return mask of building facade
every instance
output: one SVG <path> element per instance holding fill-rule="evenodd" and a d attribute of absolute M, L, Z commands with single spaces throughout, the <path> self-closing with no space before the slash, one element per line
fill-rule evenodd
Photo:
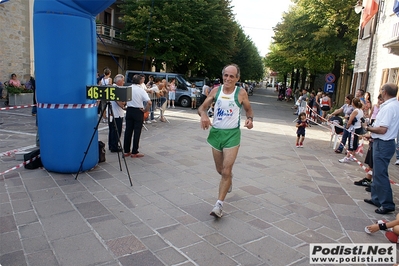
<path fill-rule="evenodd" d="M 361 21 L 355 59 L 353 63 L 354 67 L 354 72 L 351 90 L 353 94 L 356 89 L 363 89 L 371 94 L 372 103 L 376 103 L 381 86 L 387 82 L 391 82 L 399 84 L 399 18 L 393 10 L 397 0 L 364 0 Z M 364 16 L 363 12 L 368 12 L 367 5 L 375 4 L 367 1 L 374 1 L 377 6 L 376 12 L 370 20 L 362 26 Z"/>
<path fill-rule="evenodd" d="M 33 53 L 32 22 L 33 0 L 12 0 L 1 4 L 0 5 L 0 57 L 0 81 L 4 82 L 9 80 L 12 73 L 15 73 L 22 83 L 29 80 L 30 75 L 34 73 L 33 64 Z"/>
<path fill-rule="evenodd" d="M 35 74 L 34 63 L 33 22 L 33 12 L 34 0 L 11 0 L 0 4 L 0 34 L 2 37 L 0 39 L 0 82 L 9 81 L 11 73 L 15 73 L 22 83 L 28 81 L 30 76 Z M 123 28 L 122 16 L 120 6 L 124 1 L 118 0 L 116 2 L 96 17 L 97 31 L 97 69 L 101 73 L 104 67 L 110 68 L 112 72 L 112 77 L 119 73 L 123 74 L 127 69 L 142 70 L 151 70 L 151 63 L 150 59 L 144 60 L 142 53 L 134 48 L 131 43 L 124 41 L 121 35 Z"/>

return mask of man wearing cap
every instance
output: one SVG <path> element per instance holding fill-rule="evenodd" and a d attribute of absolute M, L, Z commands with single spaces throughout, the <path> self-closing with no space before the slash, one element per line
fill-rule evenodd
<path fill-rule="evenodd" d="M 240 69 L 236 64 L 231 64 L 224 67 L 222 71 L 223 79 L 223 85 L 213 89 L 198 110 L 198 113 L 201 118 L 201 127 L 203 130 L 210 128 L 210 130 L 207 141 L 212 147 L 213 156 L 217 172 L 222 176 L 219 185 L 219 195 L 216 203 L 210 214 L 218 218 L 222 217 L 223 202 L 228 192 L 230 192 L 232 187 L 232 169 L 239 149 L 241 133 L 240 129 L 241 107 L 243 107 L 246 113 L 246 118 L 244 126 L 249 129 L 253 128 L 253 113 L 246 91 L 235 84 L 240 79 Z M 215 104 L 213 122 L 208 117 L 206 108 L 212 104 L 213 101 Z"/>

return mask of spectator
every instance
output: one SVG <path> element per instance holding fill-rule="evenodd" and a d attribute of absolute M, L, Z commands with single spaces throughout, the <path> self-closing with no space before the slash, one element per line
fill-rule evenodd
<path fill-rule="evenodd" d="M 132 91 L 132 100 L 127 102 L 126 121 L 126 127 L 124 137 L 124 157 L 130 156 L 133 158 L 139 158 L 144 156 L 144 154 L 139 153 L 139 142 L 143 125 L 144 113 L 149 111 L 152 103 L 146 92 L 142 88 L 140 84 L 142 77 L 139 75 L 134 75 L 132 79 L 132 84 L 130 87 Z M 131 150 L 131 147 L 132 135 L 133 137 L 133 146 Z M 144 106 L 143 102 L 146 102 L 145 108 Z"/>
<path fill-rule="evenodd" d="M 197 89 L 195 84 L 194 82 L 191 86 L 190 90 L 191 102 L 191 109 L 196 109 L 196 103 L 197 93 Z"/>
<path fill-rule="evenodd" d="M 156 122 L 155 118 L 154 117 L 154 111 L 157 104 L 162 108 L 163 104 L 165 103 L 166 99 L 165 97 L 161 96 L 161 92 L 160 87 L 163 85 L 160 78 L 156 78 L 155 82 L 149 90 L 152 96 L 151 98 L 153 99 L 153 103 L 150 110 L 150 118 L 151 122 Z M 161 121 L 164 122 L 163 111 L 161 108 Z"/>
<path fill-rule="evenodd" d="M 308 125 L 306 117 L 306 113 L 303 112 L 298 115 L 297 123 L 296 126 L 297 130 L 296 135 L 297 133 L 296 146 L 298 148 L 302 148 L 303 146 L 303 142 L 305 138 L 305 130 Z"/>
<path fill-rule="evenodd" d="M 358 89 L 355 94 L 355 97 L 360 99 L 361 102 L 364 106 L 365 102 L 366 104 L 364 96 L 365 92 L 363 89 Z"/>
<path fill-rule="evenodd" d="M 384 234 L 388 240 L 393 243 L 399 243 L 399 214 L 397 214 L 395 220 L 390 222 L 384 221 L 385 220 L 380 220 L 376 223 L 368 226 L 367 225 L 365 229 L 366 233 L 374 233 L 379 231 L 380 230 L 384 230 L 388 231 Z M 395 264 L 393 265 L 397 265 L 399 264 Z M 387 229 L 392 229 L 390 230 Z"/>
<path fill-rule="evenodd" d="M 322 112 L 322 115 L 323 121 L 326 121 L 327 112 L 330 111 L 331 107 L 331 100 L 327 93 L 324 93 L 323 91 L 322 96 L 320 99 L 320 108 Z"/>
<path fill-rule="evenodd" d="M 175 108 L 175 104 L 176 90 L 176 82 L 175 78 L 172 78 L 169 82 L 168 86 L 169 96 L 168 104 L 168 108 L 173 107 L 171 108 Z M 171 104 L 172 102 L 172 106 Z"/>
<path fill-rule="evenodd" d="M 29 81 L 25 84 L 25 88 L 33 91 L 33 102 L 34 106 L 32 106 L 32 112 L 31 110 L 32 116 L 36 116 L 37 114 L 37 108 L 36 103 L 37 105 L 36 98 L 36 92 L 35 81 L 34 77 L 31 76 Z"/>
<path fill-rule="evenodd" d="M 300 96 L 300 105 L 298 109 L 298 114 L 300 114 L 302 112 L 306 112 L 307 104 L 309 97 L 308 99 L 306 90 L 303 90 L 302 92 L 302 96 Z"/>
<path fill-rule="evenodd" d="M 202 91 L 200 99 L 200 104 L 202 104 L 208 95 L 210 91 L 210 81 L 209 83 L 208 79 L 204 85 L 203 84 Z"/>
<path fill-rule="evenodd" d="M 292 95 L 292 91 L 291 87 L 288 87 L 286 91 L 286 100 L 287 102 L 291 101 Z"/>
<path fill-rule="evenodd" d="M 112 118 L 111 113 L 109 110 L 109 131 L 108 140 L 109 150 L 112 152 L 121 152 L 123 151 L 119 144 L 122 131 L 123 118 L 125 113 L 124 111 L 126 102 L 121 101 L 110 101 L 113 115 Z M 124 75 L 119 74 L 114 77 L 114 86 L 124 86 Z M 115 120 L 115 124 L 114 121 L 112 121 Z"/>
<path fill-rule="evenodd" d="M 21 87 L 21 82 L 17 79 L 17 75 L 14 73 L 12 74 L 11 75 L 11 79 L 9 81 L 9 86 L 17 87 Z"/>
<path fill-rule="evenodd" d="M 370 114 L 370 119 L 369 124 L 371 125 L 373 124 L 378 113 L 380 108 L 380 106 L 384 101 L 381 94 L 379 94 L 378 99 L 376 104 L 372 106 L 370 113 L 371 115 Z"/>
<path fill-rule="evenodd" d="M 393 83 L 385 83 L 381 89 L 381 94 L 384 100 L 376 117 L 376 119 L 372 127 L 367 126 L 366 129 L 371 132 L 371 136 L 374 140 L 373 147 L 373 181 L 371 185 L 371 199 L 365 199 L 364 201 L 377 207 L 378 208 L 374 211 L 379 214 L 385 214 L 395 210 L 395 204 L 393 200 L 392 190 L 388 173 L 388 166 L 392 157 L 395 152 L 395 139 L 397 136 L 399 128 L 399 102 L 396 98 L 398 91 L 398 86 Z"/>
<path fill-rule="evenodd" d="M 104 70 L 103 74 L 101 78 L 98 82 L 98 85 L 102 86 L 106 86 L 112 84 L 111 71 L 109 68 L 104 68 Z M 102 113 L 102 121 L 103 123 L 107 123 L 107 115 L 105 111 L 104 110 L 106 107 L 106 101 L 104 100 L 99 100 L 98 103 L 98 112 L 101 116 Z"/>
<path fill-rule="evenodd" d="M 168 91 L 165 84 L 166 80 L 162 80 L 161 82 L 160 78 L 156 78 L 155 81 L 157 83 L 155 83 L 158 87 L 159 92 L 159 96 L 160 116 L 160 120 L 161 122 L 165 122 L 167 121 L 165 117 L 164 118 L 164 113 L 166 108 Z"/>
<path fill-rule="evenodd" d="M 397 135 L 396 142 L 396 159 L 397 159 L 395 163 L 395 165 L 399 165 L 399 130 Z M 399 93 L 397 98 L 398 100 L 399 102 Z"/>
<path fill-rule="evenodd" d="M 154 77 L 151 75 L 149 75 L 149 80 L 146 85 L 147 88 L 149 89 L 153 87 L 154 81 Z"/>
<path fill-rule="evenodd" d="M 366 99 L 365 100 L 365 104 L 363 108 L 364 116 L 366 118 L 370 118 L 370 114 L 371 104 L 370 100 Z"/>
<path fill-rule="evenodd" d="M 0 80 L 0 99 L 3 99 L 3 93 L 4 85 Z"/>
<path fill-rule="evenodd" d="M 105 86 L 111 84 L 112 84 L 111 71 L 109 68 L 105 68 L 104 71 L 104 73 L 101 79 L 99 80 L 98 85 Z"/>
<path fill-rule="evenodd" d="M 355 108 L 351 114 L 345 127 L 345 128 L 349 133 L 348 151 L 346 157 L 343 157 L 345 158 L 339 160 L 340 163 L 347 163 L 355 160 L 351 157 L 353 157 L 356 150 L 358 146 L 358 139 L 360 132 L 361 134 L 362 127 L 361 122 L 361 118 L 363 118 L 362 104 L 359 98 L 353 98 L 352 103 Z"/>
<path fill-rule="evenodd" d="M 344 116 L 344 120 L 345 118 L 344 127 L 345 127 L 347 123 L 350 116 L 354 109 L 352 105 L 352 101 L 354 97 L 352 94 L 348 94 L 345 98 L 345 104 L 340 108 L 334 111 L 330 116 L 336 116 L 343 112 Z M 335 153 L 342 153 L 342 151 L 346 143 L 349 133 L 347 130 L 344 130 L 341 142 L 339 146 L 335 151 Z"/>
<path fill-rule="evenodd" d="M 323 91 L 322 90 L 321 88 L 318 88 L 317 95 L 316 93 L 316 98 L 317 112 L 320 117 L 321 117 L 322 113 L 321 109 L 320 108 L 320 100 L 322 96 Z"/>
<path fill-rule="evenodd" d="M 354 184 L 360 186 L 364 186 L 366 187 L 366 191 L 371 192 L 372 175 L 368 173 L 371 171 L 372 173 L 373 165 L 373 159 L 372 155 L 373 151 L 372 146 L 373 148 L 373 140 L 370 135 L 371 134 L 367 134 L 362 137 L 369 141 L 369 145 L 368 149 L 364 163 L 368 165 L 369 167 L 366 177 L 358 181 L 355 181 Z M 372 115 L 375 117 L 370 121 L 369 125 L 373 124 L 374 121 L 376 116 L 378 113 L 380 105 L 381 104 L 383 103 L 383 99 L 381 93 L 378 97 L 378 103 L 372 107 Z"/>

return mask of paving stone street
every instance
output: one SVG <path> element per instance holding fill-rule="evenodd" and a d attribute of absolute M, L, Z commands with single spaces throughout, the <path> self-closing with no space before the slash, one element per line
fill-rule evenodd
<path fill-rule="evenodd" d="M 240 265 L 309 265 L 309 243 L 389 243 L 382 231 L 368 236 L 364 231 L 364 227 L 380 219 L 393 220 L 397 212 L 382 216 L 375 213 L 375 208 L 362 200 L 370 197 L 370 193 L 352 183 L 366 176 L 364 170 L 355 163 L 338 163 L 343 155 L 336 155 L 330 144 L 330 129 L 314 125 L 306 129 L 306 137 L 303 148 L 295 148 L 296 131 L 291 103 L 277 101 L 277 95 L 273 88 L 257 87 L 250 99 L 254 112 L 254 129 L 242 128 L 241 147 L 234 167 L 233 190 L 226 198 L 223 216 L 220 220 L 208 215 L 216 201 L 220 178 L 215 169 L 210 147 L 206 142 L 208 131 L 201 130 L 197 111 L 186 108 L 169 109 L 164 113 L 170 123 L 157 123 L 147 124 L 141 135 L 140 150 L 146 157 L 126 159 L 133 185 L 131 187 L 123 159 L 121 172 L 117 153 L 106 152 L 106 161 L 75 179 L 75 174 L 59 174 L 42 169 L 28 170 L 22 167 L 0 176 L 0 265 L 5 266 L 56 266 L 100 265 L 109 266 L 124 265 L 128 266 L 185 265 L 217 266 Z M 0 153 L 34 145 L 36 136 L 35 117 L 31 116 L 31 108 L 0 111 Z M 0 156 L 0 173 L 21 163 L 12 156 Z M 392 181 L 399 183 L 399 166 L 394 166 L 394 157 L 388 169 Z M 108 125 L 100 123 L 99 138 L 107 144 Z M 392 185 L 395 201 L 398 205 L 399 186 Z"/>

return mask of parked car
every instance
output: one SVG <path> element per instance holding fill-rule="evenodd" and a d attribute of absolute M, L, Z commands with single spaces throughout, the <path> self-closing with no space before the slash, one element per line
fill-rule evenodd
<path fill-rule="evenodd" d="M 199 89 L 202 94 L 202 89 L 204 85 L 208 82 L 209 82 L 209 79 L 205 77 L 206 78 L 198 77 L 191 77 L 193 78 L 189 78 L 189 80 L 191 83 L 195 83 L 197 89 Z"/>
<path fill-rule="evenodd" d="M 169 82 L 172 78 L 176 78 L 176 94 L 175 103 L 176 103 L 183 107 L 191 107 L 191 99 L 190 92 L 189 88 L 191 87 L 191 83 L 187 81 L 184 75 L 175 73 L 157 72 L 153 72 L 133 70 L 127 70 L 125 77 L 125 86 L 130 86 L 132 83 L 132 77 L 136 74 L 145 74 L 145 85 L 148 81 L 150 75 L 154 77 L 154 81 L 157 78 L 165 79 Z"/>

